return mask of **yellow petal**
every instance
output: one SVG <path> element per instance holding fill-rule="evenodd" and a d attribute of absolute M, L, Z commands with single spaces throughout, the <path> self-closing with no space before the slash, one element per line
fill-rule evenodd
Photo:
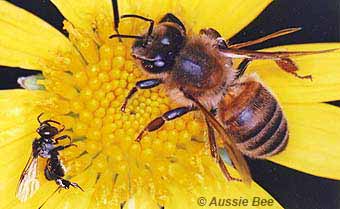
<path fill-rule="evenodd" d="M 67 39 L 53 27 L 30 13 L 7 2 L 2 0 L 0 3 L 0 49 L 0 65 L 30 69 L 39 69 L 44 68 L 44 61 L 48 60 L 52 61 L 56 59 L 56 54 L 61 53 L 70 52 L 74 53 L 73 47 Z"/>
<path fill-rule="evenodd" d="M 192 25 L 193 29 L 196 33 L 203 28 L 213 28 L 220 32 L 222 36 L 226 39 L 230 38 L 246 26 L 258 16 L 272 1 L 270 0 L 233 0 L 229 1 L 219 0 L 214 1 L 208 0 L 201 0 L 193 1 L 188 0 L 181 2 L 183 9 L 183 20 L 191 21 L 190 25 Z"/>
<path fill-rule="evenodd" d="M 92 34 L 94 30 L 104 37 L 101 37 L 104 39 L 108 39 L 109 35 L 113 34 L 113 12 L 112 5 L 110 0 L 102 0 L 98 1 L 88 0 L 73 1 L 67 0 L 52 0 L 52 1 L 68 21 L 69 21 L 78 29 L 83 30 L 90 35 Z"/>
<path fill-rule="evenodd" d="M 278 209 L 282 207 L 276 200 L 255 182 L 248 186 L 241 182 L 227 182 L 218 167 L 218 165 L 213 163 L 209 169 L 212 179 L 205 179 L 201 184 L 205 186 L 200 187 L 195 185 L 190 185 L 194 188 L 189 192 L 186 188 L 182 188 L 177 182 L 182 180 L 179 175 L 177 179 L 171 180 L 170 188 L 168 188 L 172 194 L 171 201 L 165 205 L 165 208 L 179 209 L 184 208 L 196 209 L 207 208 L 222 207 L 215 204 L 217 199 L 217 203 L 227 199 L 235 200 L 246 199 L 247 202 L 242 205 L 235 206 L 231 205 L 224 205 L 224 207 L 233 208 L 261 209 L 268 208 L 273 208 Z M 131 204 L 135 204 L 137 209 L 157 209 L 157 207 L 151 204 L 149 194 L 147 191 L 142 191 L 135 195 L 135 203 L 128 202 Z M 271 206 L 260 206 L 256 204 L 256 200 L 263 199 L 270 200 L 273 202 Z M 233 169 L 229 169 L 233 176 L 237 176 L 237 172 Z M 207 156 L 206 160 L 212 161 L 212 159 Z M 194 173 L 192 178 L 196 178 Z"/>
<path fill-rule="evenodd" d="M 298 74 L 303 75 L 311 74 L 313 77 L 313 81 L 306 79 L 302 80 L 297 78 L 292 75 L 285 72 L 279 68 L 273 61 L 265 60 L 258 60 L 253 62 L 249 67 L 248 73 L 255 72 L 260 75 L 260 79 L 264 81 L 278 97 L 281 102 L 286 103 L 295 103 L 318 102 L 337 100 L 340 100 L 340 72 L 339 68 L 340 64 L 340 50 L 334 52 L 328 53 L 304 56 L 297 57 L 292 59 L 297 63 L 299 69 Z M 264 50 L 267 51 L 291 51 L 314 50 L 318 50 L 340 48 L 340 43 L 324 43 L 322 44 L 307 44 L 284 46 L 282 46 Z"/>
<path fill-rule="evenodd" d="M 169 0 L 165 1 L 157 0 L 141 0 L 139 1 L 119 1 L 119 7 L 122 14 L 132 13 L 145 15 L 150 18 L 157 19 L 161 18 L 164 15 L 169 12 L 174 14 L 182 20 L 186 26 L 188 31 L 193 31 L 194 33 L 198 33 L 200 29 L 210 27 L 217 30 L 227 39 L 228 39 L 238 32 L 260 14 L 271 2 L 271 0 L 231 0 L 227 1 L 219 0 L 214 1 L 206 0 L 197 0 L 173 1 Z"/>
<path fill-rule="evenodd" d="M 316 104 L 296 104 L 282 105 L 288 120 L 290 135 L 289 141 L 286 149 L 281 153 L 271 158 L 271 160 L 278 163 L 297 170 L 318 176 L 336 179 L 340 179 L 340 170 L 339 166 L 340 152 L 340 132 L 339 134 L 340 126 L 340 108 L 326 104 Z"/>
<path fill-rule="evenodd" d="M 90 168 L 81 173 L 77 176 L 73 178 L 67 180 L 78 183 L 84 190 L 84 192 L 77 188 L 63 189 L 58 193 L 53 196 L 46 204 L 43 208 L 88 208 L 89 203 L 93 194 L 93 190 L 92 188 L 96 180 L 97 174 L 94 170 Z M 32 206 L 36 206 L 37 202 L 40 203 L 51 193 L 57 188 L 55 182 L 51 182 L 51 185 L 49 185 L 49 188 L 42 188 L 45 190 L 49 189 L 52 191 L 48 193 L 42 192 L 33 197 L 31 202 Z"/>
<path fill-rule="evenodd" d="M 0 110 L 1 108 L 0 117 L 0 160 L 1 158 L 0 167 L 0 191 L 0 195 L 3 199 L 0 203 L 0 208 L 5 208 L 3 207 L 16 199 L 15 195 L 16 189 L 20 175 L 26 163 L 31 152 L 31 145 L 33 140 L 36 136 L 35 131 L 37 124 L 36 118 L 40 110 L 37 108 L 40 102 L 46 99 L 46 94 L 42 91 L 12 90 L 4 90 L 0 92 Z"/>
<path fill-rule="evenodd" d="M 40 114 L 39 109 L 37 108 L 39 104 L 47 98 L 47 94 L 43 91 L 14 90 L 2 90 L 0 93 L 0 110 L 1 108 L 0 117 L 0 148 L 7 145 L 19 140 L 23 137 L 34 132 L 38 124 L 36 120 L 37 115 Z"/>

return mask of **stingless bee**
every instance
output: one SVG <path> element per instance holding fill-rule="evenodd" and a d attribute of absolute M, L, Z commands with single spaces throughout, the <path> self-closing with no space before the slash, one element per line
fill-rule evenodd
<path fill-rule="evenodd" d="M 116 33 L 109 38 L 131 38 L 136 39 L 132 47 L 132 55 L 148 75 L 150 79 L 139 81 L 129 92 L 121 109 L 124 113 L 128 101 L 138 90 L 154 88 L 162 83 L 168 90 L 169 96 L 181 106 L 167 112 L 151 121 L 137 137 L 136 141 L 140 141 L 144 133 L 157 130 L 166 122 L 182 116 L 190 112 L 200 110 L 204 114 L 206 121 L 211 154 L 216 160 L 227 180 L 241 180 L 232 177 L 226 167 L 218 152 L 217 143 L 215 139 L 215 130 L 220 134 L 224 148 L 227 152 L 233 164 L 240 174 L 243 182 L 250 183 L 251 177 L 249 169 L 243 155 L 253 158 L 265 159 L 282 151 L 287 144 L 289 135 L 287 121 L 277 100 L 269 90 L 253 75 L 243 75 L 250 62 L 259 59 L 266 59 L 273 60 L 283 70 L 301 79 L 312 79 L 311 75 L 302 76 L 297 74 L 298 67 L 290 57 L 329 52 L 337 50 L 281 52 L 263 52 L 240 49 L 245 47 L 263 42 L 273 38 L 289 34 L 300 30 L 300 28 L 292 28 L 281 30 L 258 39 L 232 45 L 222 38 L 218 32 L 212 28 L 202 29 L 199 34 L 187 34 L 184 24 L 174 15 L 170 13 L 164 15 L 156 25 L 152 19 L 133 14 L 124 15 L 119 18 L 117 1 L 113 1 L 114 5 L 114 20 Z M 136 18 L 149 22 L 150 26 L 144 35 L 132 35 L 118 34 L 119 21 L 124 18 Z M 240 58 L 244 60 L 235 68 L 233 64 L 233 58 Z"/>
<path fill-rule="evenodd" d="M 71 146 L 77 146 L 71 143 L 71 138 L 67 135 L 63 135 L 56 138 L 54 137 L 61 132 L 66 128 L 58 122 L 53 120 L 49 120 L 41 121 L 40 119 L 43 114 L 42 112 L 37 118 L 40 125 L 36 131 L 41 137 L 34 139 L 32 146 L 32 151 L 29 159 L 20 177 L 16 195 L 19 200 L 23 202 L 32 197 L 39 187 L 39 182 L 37 178 L 37 174 L 38 160 L 39 157 L 47 159 L 46 168 L 45 166 L 44 172 L 45 178 L 50 181 L 53 180 L 55 181 L 59 188 L 69 189 L 70 186 L 80 188 L 83 192 L 83 190 L 77 183 L 71 182 L 63 178 L 65 174 L 65 169 L 60 159 L 59 155 L 59 151 L 63 150 Z M 62 146 L 63 145 L 56 146 L 60 140 L 64 140 L 69 138 L 70 142 L 68 145 Z M 50 124 L 53 123 L 62 126 L 60 129 Z"/>

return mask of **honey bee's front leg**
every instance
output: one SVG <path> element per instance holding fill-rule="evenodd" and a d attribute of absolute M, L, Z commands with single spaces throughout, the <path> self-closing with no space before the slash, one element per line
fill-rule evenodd
<path fill-rule="evenodd" d="M 155 87 L 159 85 L 163 82 L 161 79 L 148 79 L 146 80 L 142 80 L 137 82 L 133 88 L 131 89 L 126 97 L 122 106 L 121 109 L 122 112 L 125 112 L 126 107 L 129 99 L 139 90 L 137 89 L 150 89 Z"/>
<path fill-rule="evenodd" d="M 145 131 L 150 132 L 157 130 L 163 126 L 166 121 L 169 121 L 182 116 L 189 112 L 198 110 L 197 107 L 193 106 L 187 106 L 185 107 L 180 107 L 169 111 L 165 113 L 161 116 L 156 118 L 149 123 L 142 131 L 138 136 L 136 139 L 137 142 L 140 142 Z"/>

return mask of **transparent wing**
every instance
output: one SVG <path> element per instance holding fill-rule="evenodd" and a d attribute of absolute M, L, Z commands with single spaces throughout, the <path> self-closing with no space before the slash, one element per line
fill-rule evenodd
<path fill-rule="evenodd" d="M 219 51 L 223 56 L 231 58 L 245 58 L 253 60 L 260 59 L 278 60 L 287 59 L 291 57 L 301 56 L 317 54 L 332 52 L 339 50 L 338 48 L 325 50 L 313 51 L 287 51 L 267 52 L 250 50 L 236 49 L 231 49 L 227 48 L 229 49 L 219 49 Z"/>
<path fill-rule="evenodd" d="M 24 202 L 28 200 L 36 192 L 40 185 L 38 180 L 37 177 L 37 172 L 38 158 L 33 156 L 33 154 L 32 153 L 21 175 L 17 189 L 16 197 L 22 202 Z"/>
<path fill-rule="evenodd" d="M 248 185 L 250 184 L 252 180 L 249 168 L 247 163 L 242 154 L 238 149 L 232 137 L 229 136 L 223 127 L 207 109 L 200 103 L 197 99 L 190 95 L 185 95 L 194 102 L 198 106 L 205 116 L 205 117 L 213 127 L 220 135 L 221 136 L 224 147 L 236 169 L 239 173 L 243 182 Z"/>
<path fill-rule="evenodd" d="M 246 42 L 229 45 L 228 48 L 237 49 L 243 48 L 249 46 L 250 46 L 264 42 L 268 40 L 276 38 L 282 36 L 290 34 L 301 30 L 301 28 L 288 28 L 286 29 L 280 30 L 273 33 L 257 39 L 255 40 L 248 41 Z"/>

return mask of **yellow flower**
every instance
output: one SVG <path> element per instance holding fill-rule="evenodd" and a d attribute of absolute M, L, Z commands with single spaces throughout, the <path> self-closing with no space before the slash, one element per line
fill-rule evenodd
<path fill-rule="evenodd" d="M 273 198 L 254 182 L 250 188 L 239 182 L 226 182 L 210 154 L 205 139 L 204 124 L 197 114 L 190 114 L 167 124 L 162 130 L 146 135 L 140 144 L 133 142 L 136 136 L 150 120 L 177 105 L 170 101 L 162 88 L 140 92 L 130 101 L 126 115 L 119 109 L 128 91 L 143 75 L 129 55 L 130 41 L 118 42 L 107 38 L 114 33 L 111 1 L 80 0 L 76 1 L 52 0 L 65 17 L 64 27 L 70 35 L 65 37 L 42 20 L 23 10 L 0 0 L 0 65 L 41 70 L 44 78 L 37 81 L 39 85 L 44 86 L 44 90 L 8 90 L 0 92 L 0 186 L 1 208 L 37 208 L 56 188 L 56 183 L 46 181 L 43 176 L 43 162 L 39 167 L 41 187 L 33 197 L 23 204 L 15 198 L 16 188 L 20 174 L 30 154 L 32 140 L 36 137 L 37 115 L 44 111 L 44 118 L 52 118 L 64 124 L 67 128 L 66 134 L 70 135 L 78 146 L 59 152 L 67 169 L 67 178 L 81 185 L 85 192 L 73 188 L 56 194 L 46 203 L 45 208 L 119 208 L 120 203 L 127 201 L 130 208 L 158 208 L 158 204 L 170 208 L 202 208 L 196 203 L 199 197 L 212 197 L 252 199 L 254 197 Z M 337 163 L 340 153 L 338 143 L 340 123 L 335 123 L 340 117 L 340 109 L 321 102 L 340 100 L 340 71 L 336 69 L 340 64 L 339 53 L 323 54 L 299 57 L 295 59 L 301 70 L 300 74 L 313 74 L 313 82 L 298 79 L 280 70 L 271 61 L 255 61 L 248 72 L 256 72 L 278 97 L 287 116 L 291 132 L 289 145 L 284 152 L 272 158 L 274 162 L 318 176 L 339 179 L 340 169 Z M 134 1 L 120 1 L 120 14 L 134 13 L 157 19 L 170 11 L 180 18 L 196 34 L 201 28 L 212 27 L 221 32 L 225 38 L 229 38 L 240 30 L 257 16 L 271 1 L 267 0 L 253 0 L 211 1 L 207 0 L 163 1 L 150 0 Z M 270 50 L 313 50 L 339 48 L 340 43 L 295 45 L 279 47 Z M 120 32 L 126 34 L 135 34 L 145 30 L 146 26 L 131 20 L 122 21 Z M 271 208 L 282 208 L 276 200 Z M 266 208 L 253 206 L 248 208 Z M 200 140 L 190 140 L 194 137 Z"/>

